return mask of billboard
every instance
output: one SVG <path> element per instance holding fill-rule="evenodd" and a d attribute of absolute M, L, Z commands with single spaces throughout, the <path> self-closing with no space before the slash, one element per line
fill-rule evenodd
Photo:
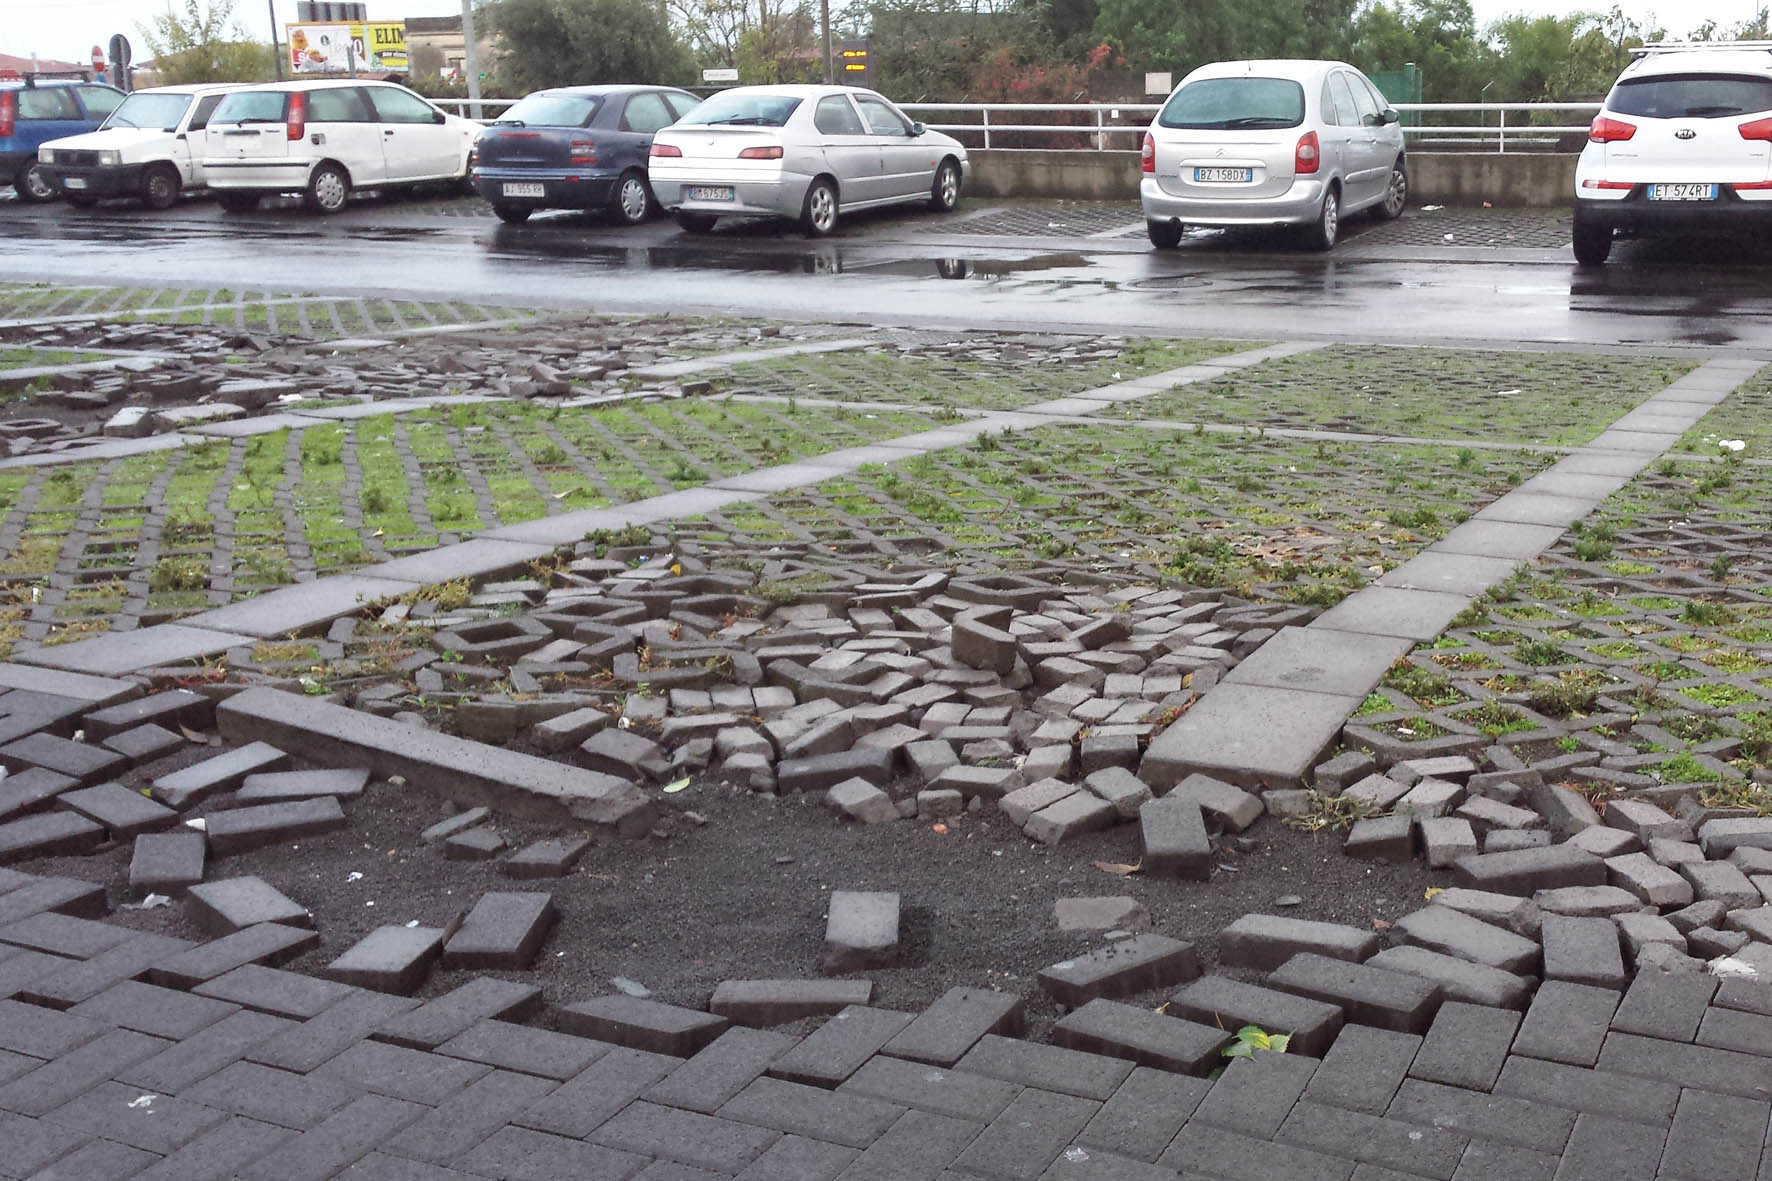
<path fill-rule="evenodd" d="M 286 43 L 290 68 L 294 75 L 345 73 L 353 67 L 360 73 L 380 74 L 409 71 L 404 21 L 334 24 L 308 23 L 286 25 Z"/>

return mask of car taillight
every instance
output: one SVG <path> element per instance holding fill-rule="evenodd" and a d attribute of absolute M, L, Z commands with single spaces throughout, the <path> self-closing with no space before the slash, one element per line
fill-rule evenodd
<path fill-rule="evenodd" d="M 1295 175 L 1315 174 L 1319 168 L 1321 155 L 1319 137 L 1315 131 L 1309 131 L 1299 139 L 1295 148 L 1295 160 L 1294 167 Z"/>
<path fill-rule="evenodd" d="M 298 92 L 290 94 L 286 121 L 286 137 L 289 142 L 299 141 L 305 137 L 306 101 L 305 94 Z"/>
<path fill-rule="evenodd" d="M 1772 141 L 1772 117 L 1753 121 L 1739 125 L 1738 132 L 1743 140 Z"/>
<path fill-rule="evenodd" d="M 1143 138 L 1141 150 L 1141 172 L 1146 173 L 1155 173 L 1155 148 L 1154 137 L 1147 131 Z"/>
<path fill-rule="evenodd" d="M 595 141 L 572 141 L 570 145 L 570 163 L 577 165 L 593 165 L 597 163 L 596 146 Z"/>
<path fill-rule="evenodd" d="M 14 135 L 17 104 L 17 95 L 12 92 L 0 92 L 0 138 L 7 138 Z"/>
<path fill-rule="evenodd" d="M 653 143 L 649 153 L 653 157 L 682 157 L 682 151 L 674 145 Z"/>
<path fill-rule="evenodd" d="M 1636 125 L 1602 116 L 1593 119 L 1588 137 L 1591 142 L 1602 143 L 1631 140 L 1637 129 Z"/>
<path fill-rule="evenodd" d="M 771 146 L 767 147 L 751 147 L 740 150 L 737 158 L 744 159 L 756 159 L 763 160 L 783 158 L 783 149 L 779 146 Z"/>

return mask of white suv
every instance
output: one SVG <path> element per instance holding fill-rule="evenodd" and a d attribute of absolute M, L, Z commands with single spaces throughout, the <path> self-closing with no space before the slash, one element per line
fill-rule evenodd
<path fill-rule="evenodd" d="M 362 80 L 299 80 L 251 87 L 228 95 L 211 118 L 204 167 L 209 186 L 225 210 L 237 213 L 255 208 L 264 195 L 299 193 L 310 210 L 327 214 L 341 212 L 354 188 L 384 188 L 440 181 L 466 184 L 471 151 L 482 129 L 479 124 L 441 111 L 413 92 L 391 83 Z"/>
<path fill-rule="evenodd" d="M 95 132 L 49 141 L 38 150 L 40 170 L 70 206 L 89 209 L 104 197 L 137 197 L 153 210 L 174 206 L 186 189 L 201 188 L 205 182 L 203 167 L 209 119 L 228 93 L 241 88 L 238 84 L 205 84 L 150 88 L 132 92 Z"/>
<path fill-rule="evenodd" d="M 1591 267 L 1605 263 L 1615 231 L 1672 233 L 1757 227 L 1772 218 L 1772 41 L 1706 43 L 1653 43 L 1632 51 L 1639 55 L 1615 82 L 1591 128 L 1577 166 L 1572 244 L 1578 264 Z"/>

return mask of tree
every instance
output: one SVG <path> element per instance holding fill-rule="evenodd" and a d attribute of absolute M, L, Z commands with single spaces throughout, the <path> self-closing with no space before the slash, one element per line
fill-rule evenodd
<path fill-rule="evenodd" d="M 494 68 L 499 88 L 517 94 L 551 86 L 616 82 L 682 84 L 693 80 L 690 56 L 672 28 L 661 0 L 496 0 L 482 10 L 498 38 L 499 50 Z"/>
<path fill-rule="evenodd" d="M 232 16 L 235 0 L 211 0 L 207 7 L 198 0 L 184 0 L 182 16 L 175 13 L 169 2 L 166 12 L 155 17 L 149 26 L 137 25 L 160 84 L 184 84 L 206 82 L 258 82 L 272 78 L 275 64 L 272 47 L 251 41 Z"/>

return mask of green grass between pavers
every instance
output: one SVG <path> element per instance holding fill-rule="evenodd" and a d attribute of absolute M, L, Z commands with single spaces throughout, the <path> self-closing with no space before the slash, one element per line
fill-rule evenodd
<path fill-rule="evenodd" d="M 1379 448 L 1241 436 L 1197 435 L 1104 424 L 1056 426 L 983 437 L 974 446 L 863 469 L 808 490 L 723 509 L 720 516 L 744 542 L 841 544 L 859 539 L 920 537 L 941 547 L 935 559 L 1016 567 L 1047 559 L 1073 558 L 1142 563 L 1180 582 L 1327 606 L 1442 535 L 1480 506 L 1538 471 L 1544 459 L 1520 453 L 1488 453 L 1463 466 L 1451 449 L 1415 445 Z M 688 527 L 713 539 L 719 531 L 710 525 Z"/>
<path fill-rule="evenodd" d="M 1741 454 L 1755 458 L 1766 458 L 1772 451 L 1772 366 L 1761 370 L 1708 412 L 1682 438 L 1675 448 L 1680 451 L 1712 456 L 1737 453 L 1733 447 L 1722 447 L 1725 442 L 1744 444 Z"/>
<path fill-rule="evenodd" d="M 1151 340 L 1128 343 L 1115 358 L 1079 363 L 1014 363 L 1002 361 L 969 361 L 914 353 L 902 354 L 863 350 L 782 358 L 734 367 L 718 384 L 719 388 L 782 396 L 988 410 L 1016 408 L 1258 347 L 1258 343 L 1205 340 Z"/>
<path fill-rule="evenodd" d="M 8 370 L 66 366 L 104 360 L 104 354 L 64 349 L 16 348 L 0 348 L 0 373 Z"/>
<path fill-rule="evenodd" d="M 1146 417 L 1276 428 L 1316 429 L 1425 438 L 1568 446 L 1587 442 L 1617 418 L 1695 366 L 1678 359 L 1338 345 L 1304 354 L 1275 359 L 1216 380 L 1180 387 L 1137 403 L 1135 412 Z"/>

